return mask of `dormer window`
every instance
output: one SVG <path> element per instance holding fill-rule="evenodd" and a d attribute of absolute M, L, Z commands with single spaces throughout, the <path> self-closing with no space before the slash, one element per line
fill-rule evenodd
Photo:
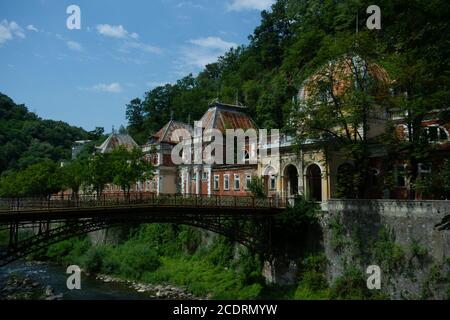
<path fill-rule="evenodd" d="M 248 150 L 245 150 L 244 153 L 244 161 L 249 161 L 250 159 L 250 154 Z"/>
<path fill-rule="evenodd" d="M 418 168 L 418 170 L 419 174 L 424 175 L 422 174 L 427 174 L 431 173 L 431 165 L 428 163 L 419 163 Z"/>
<path fill-rule="evenodd" d="M 448 131 L 444 128 L 440 126 L 436 125 L 425 127 L 424 132 L 429 142 L 434 142 L 436 143 L 441 142 L 445 142 L 449 140 L 449 136 Z"/>

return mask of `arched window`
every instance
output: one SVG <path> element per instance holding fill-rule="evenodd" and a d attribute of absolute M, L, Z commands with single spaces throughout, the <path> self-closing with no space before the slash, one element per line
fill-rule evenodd
<path fill-rule="evenodd" d="M 381 185 L 380 176 L 380 171 L 376 168 L 370 168 L 369 171 L 368 181 L 369 187 L 378 187 Z"/>
<path fill-rule="evenodd" d="M 436 125 L 430 125 L 424 129 L 424 133 L 428 141 L 436 143 L 449 141 L 449 134 L 447 130 L 444 127 Z"/>

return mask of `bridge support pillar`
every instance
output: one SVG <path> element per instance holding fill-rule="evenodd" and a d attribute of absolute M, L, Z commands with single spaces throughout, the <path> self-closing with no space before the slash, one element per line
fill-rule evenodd
<path fill-rule="evenodd" d="M 15 248 L 17 248 L 18 240 L 19 228 L 19 224 L 15 222 L 14 222 L 10 224 L 9 241 L 8 248 L 9 249 L 7 250 L 14 251 Z"/>
<path fill-rule="evenodd" d="M 262 274 L 267 284 L 288 285 L 292 285 L 297 282 L 298 270 L 298 264 L 294 261 L 282 260 L 274 257 L 271 261 L 266 260 L 263 267 Z"/>

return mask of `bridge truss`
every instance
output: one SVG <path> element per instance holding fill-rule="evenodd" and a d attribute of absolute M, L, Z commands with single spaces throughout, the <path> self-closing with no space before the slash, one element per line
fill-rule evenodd
<path fill-rule="evenodd" d="M 4 199 L 0 201 L 0 230 L 9 230 L 9 245 L 0 255 L 0 266 L 6 265 L 50 245 L 67 239 L 103 229 L 124 225 L 131 225 L 155 223 L 167 223 L 192 226 L 211 231 L 225 236 L 267 257 L 271 256 L 271 241 L 272 221 L 274 216 L 283 210 L 280 199 L 257 199 L 250 197 L 232 197 L 176 196 L 134 195 L 130 197 L 122 196 L 115 198 L 91 198 L 65 199 Z M 28 228 L 29 232 L 22 232 Z"/>

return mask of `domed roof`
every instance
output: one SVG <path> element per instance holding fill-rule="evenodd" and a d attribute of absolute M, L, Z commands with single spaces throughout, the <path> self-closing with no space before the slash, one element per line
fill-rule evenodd
<path fill-rule="evenodd" d="M 334 61 L 330 61 L 327 65 L 323 66 L 315 73 L 306 80 L 304 82 L 298 94 L 298 100 L 306 100 L 324 85 L 329 88 L 332 84 L 333 91 L 333 95 L 338 97 L 344 95 L 347 90 L 352 86 L 354 87 L 357 81 L 360 83 L 370 84 L 370 93 L 378 99 L 389 94 L 389 89 L 392 82 L 386 70 L 377 64 L 363 59 L 358 56 L 346 56 Z"/>

